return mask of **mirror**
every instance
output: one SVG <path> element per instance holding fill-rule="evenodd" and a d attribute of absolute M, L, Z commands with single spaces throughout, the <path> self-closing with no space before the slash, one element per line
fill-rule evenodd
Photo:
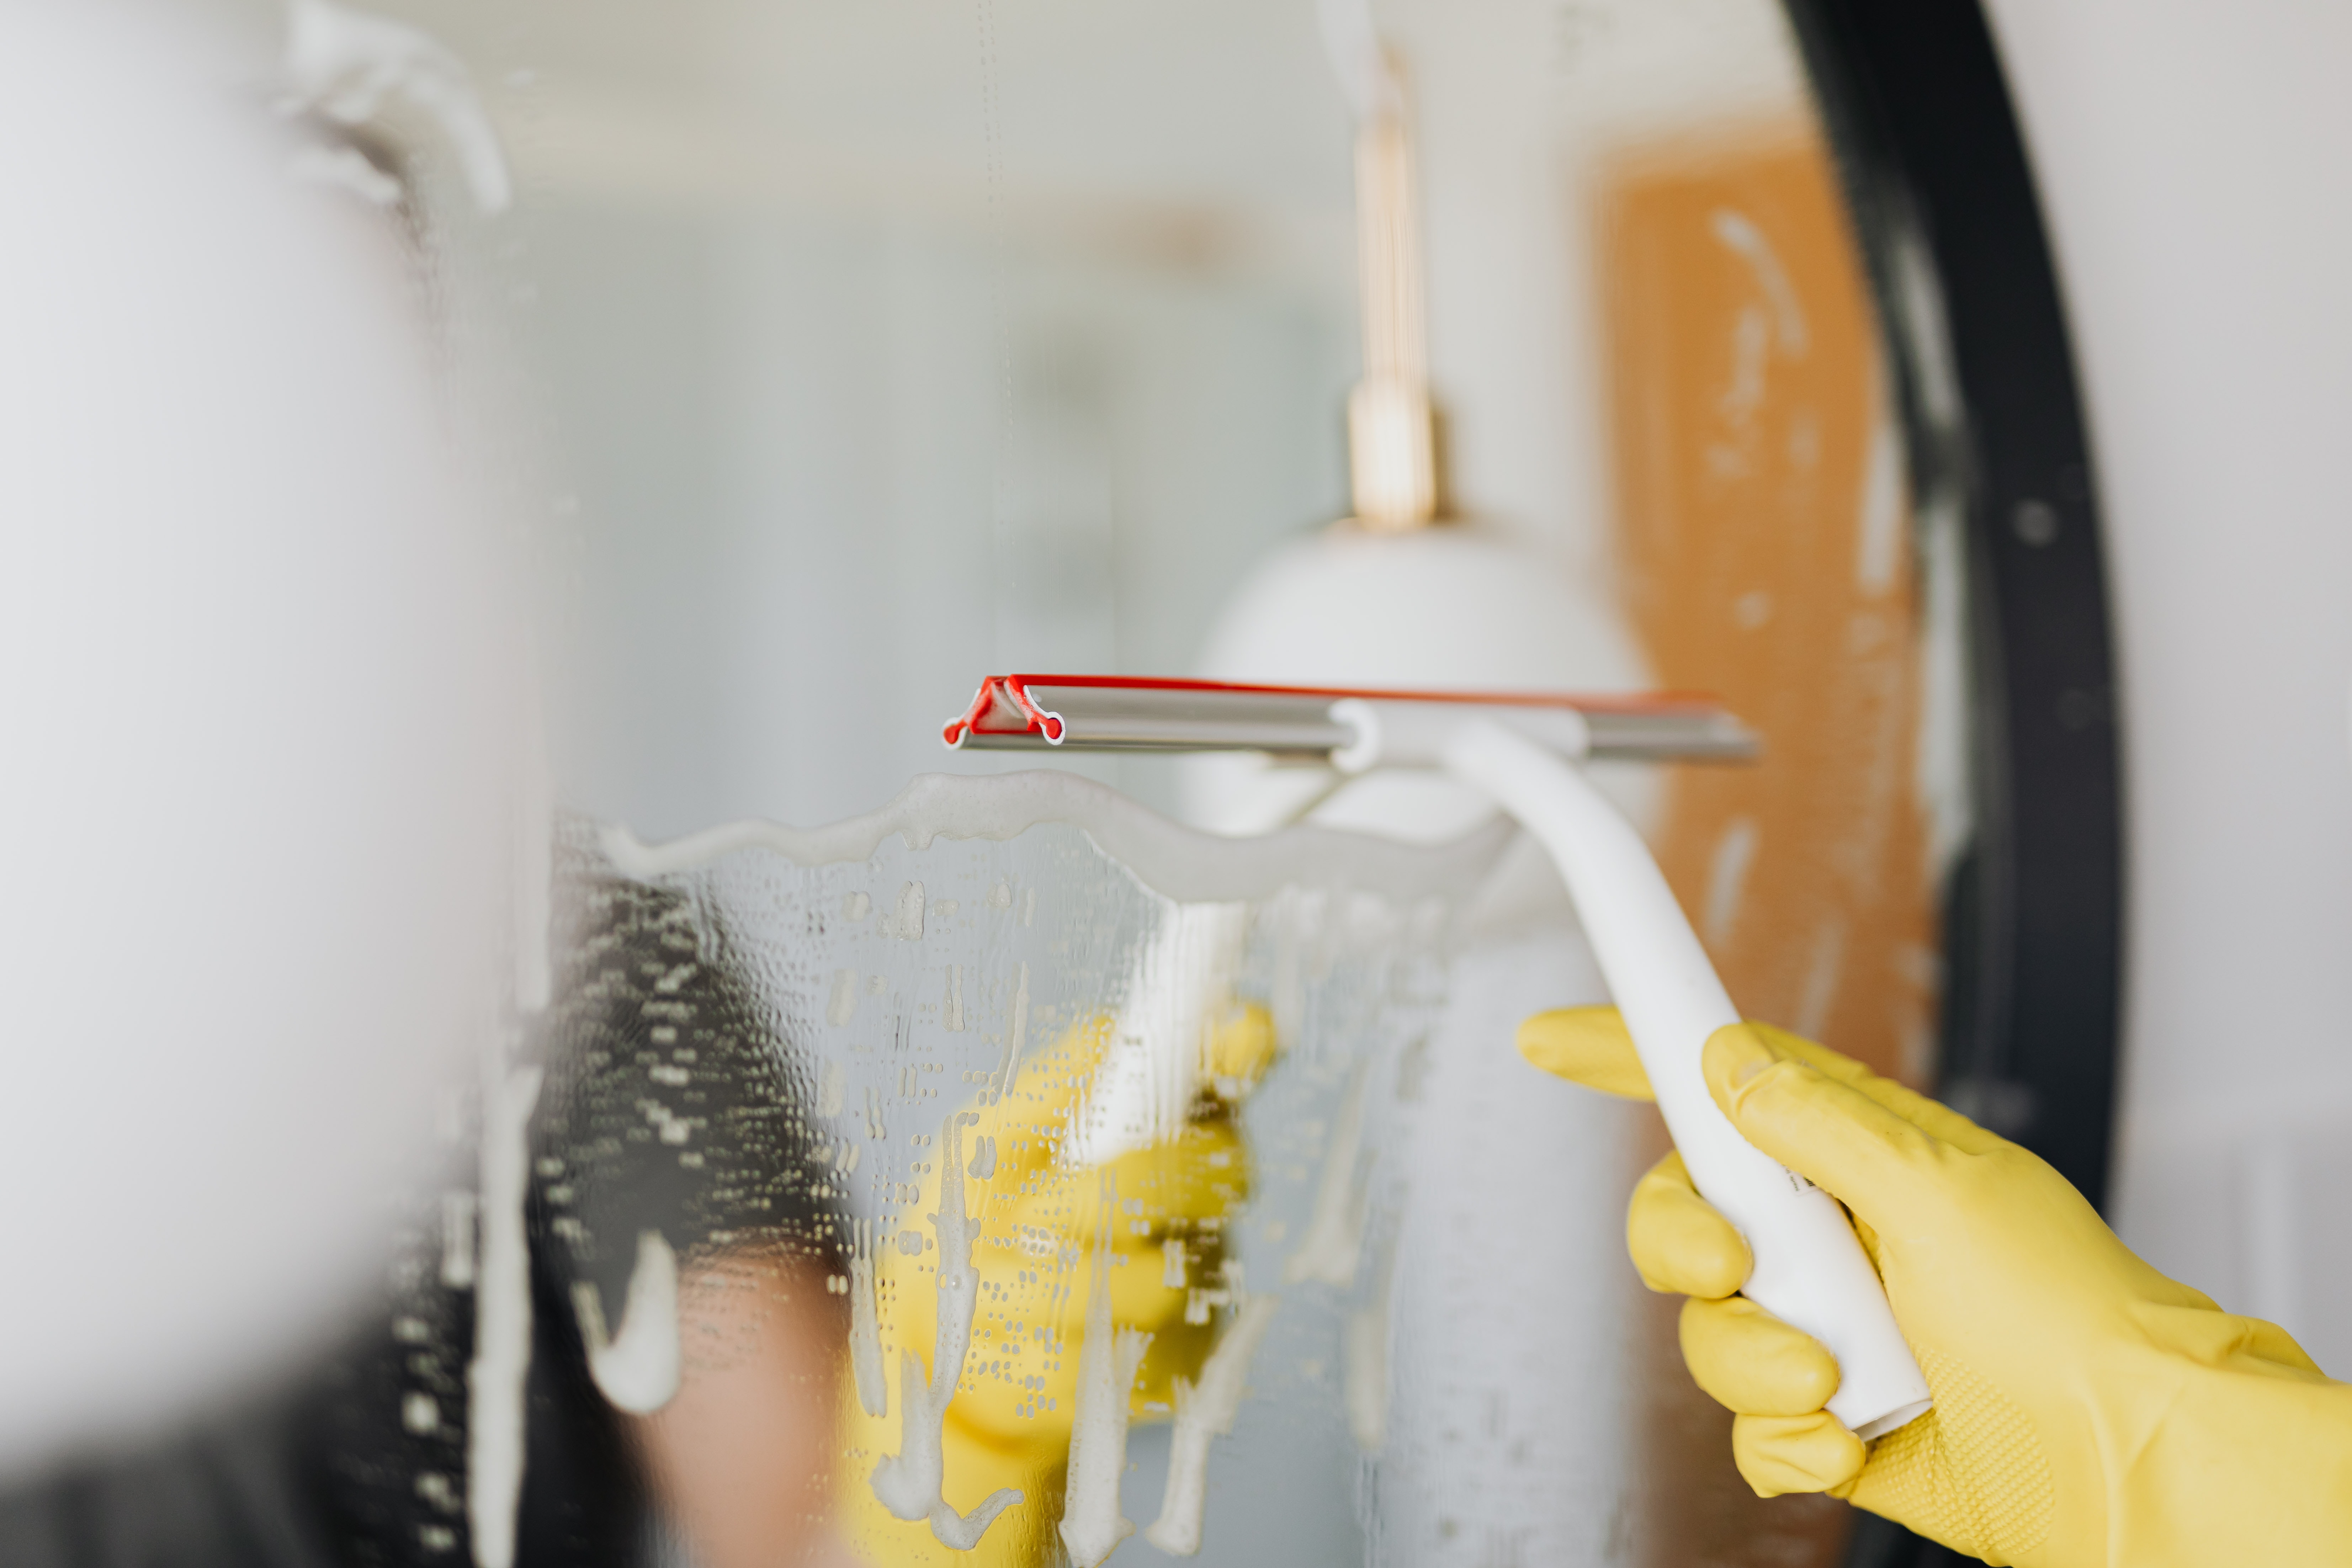
<path fill-rule="evenodd" d="M 343 1466 L 352 1528 L 475 1559 L 1053 1563 L 1183 1552 L 1218 1563 L 1832 1563 L 1845 1547 L 1843 1504 L 1752 1498 L 1728 1462 L 1727 1421 L 1680 1368 L 1670 1303 L 1643 1296 L 1619 1254 L 1624 1194 L 1665 1143 L 1653 1116 L 1533 1076 L 1509 1046 L 1520 1016 L 1605 994 L 1559 891 L 1495 823 L 1401 847 L 1332 797 L 1270 837 L 1216 837 L 1180 768 L 1155 758 L 1066 759 L 1046 784 L 934 739 L 990 671 L 1195 672 L 1267 561 L 1350 514 L 1347 399 L 1363 367 L 1350 100 L 1332 58 L 1346 4 L 971 4 L 381 0 L 369 14 L 299 0 L 292 48 L 315 145 L 300 164 L 396 232 L 482 480 L 554 570 L 549 621 L 561 868 L 555 1000 L 451 1126 L 483 1173 L 425 1203 L 387 1328 L 340 1398 L 349 1442 L 397 1455 Z M 1922 1087 L 1937 1073 L 1948 886 L 1979 825 L 1968 512 L 1918 450 L 1919 353 L 1885 337 L 1871 248 L 1789 18 L 1773 0 L 1384 1 L 1365 13 L 1409 102 L 1441 531 L 1512 551 L 1588 620 L 1528 683 L 1709 691 L 1763 734 L 1762 761 L 1620 781 L 1739 1004 Z M 396 62 L 363 105 L 334 90 L 365 58 Z M 278 7 L 219 1 L 258 37 L 283 27 Z"/>

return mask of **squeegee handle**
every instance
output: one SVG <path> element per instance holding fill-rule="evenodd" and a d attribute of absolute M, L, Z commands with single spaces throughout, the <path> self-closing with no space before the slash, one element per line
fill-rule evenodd
<path fill-rule="evenodd" d="M 1698 1191 L 1747 1238 L 1754 1262 L 1742 1294 L 1826 1344 L 1839 1362 L 1842 1381 L 1828 1410 L 1864 1439 L 1894 1430 L 1928 1408 L 1930 1393 L 1876 1276 L 1842 1208 L 1832 1197 L 1748 1142 L 1715 1102 L 1703 1079 L 1700 1056 L 1710 1035 L 1741 1019 L 1649 850 L 1632 826 L 1570 763 L 1545 744 L 1483 719 L 1462 724 L 1444 748 L 1449 771 L 1490 795 L 1543 844 L 1563 877 L 1642 1061 L 1668 1129 Z"/>

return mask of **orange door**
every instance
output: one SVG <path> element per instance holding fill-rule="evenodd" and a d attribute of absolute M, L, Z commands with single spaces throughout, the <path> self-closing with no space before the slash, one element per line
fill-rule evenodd
<path fill-rule="evenodd" d="M 1656 843 L 1664 867 L 1741 1008 L 1917 1082 L 1929 1058 L 1936 996 L 1935 881 L 1917 777 L 1920 626 L 1907 500 L 1872 309 L 1825 148 L 1803 125 L 1727 132 L 1642 149 L 1609 164 L 1601 184 L 1601 278 L 1621 556 L 1633 620 L 1666 686 L 1715 693 L 1761 732 L 1767 753 L 1754 767 L 1677 770 Z M 1693 1385 L 1679 1360 L 1674 1301 L 1654 1298 L 1634 1318 L 1644 1491 L 1633 1523 L 1633 1557 L 1644 1564 L 1834 1564 L 1851 1522 L 1844 1505 L 1819 1498 L 1754 1499 L 1731 1466 L 1728 1415 Z"/>

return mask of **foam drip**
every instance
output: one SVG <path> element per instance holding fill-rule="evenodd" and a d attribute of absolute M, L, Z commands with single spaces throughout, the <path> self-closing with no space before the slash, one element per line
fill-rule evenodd
<path fill-rule="evenodd" d="M 1213 1438 L 1231 1433 L 1244 1394 L 1249 1369 L 1279 1303 L 1274 1295 L 1246 1296 L 1219 1344 L 1203 1367 L 1198 1385 L 1176 1381 L 1176 1413 L 1168 1478 L 1160 1516 L 1145 1532 L 1146 1541 L 1171 1555 L 1190 1556 L 1199 1552 L 1205 1513 L 1207 1457 Z"/>
<path fill-rule="evenodd" d="M 871 1222 L 860 1219 L 855 1223 L 849 1268 L 852 1321 L 850 1337 L 853 1374 L 860 1404 L 868 1415 L 879 1418 L 887 1414 L 887 1376 L 880 1341 Z"/>
<path fill-rule="evenodd" d="M 675 1253 L 657 1229 L 641 1231 L 636 1258 L 627 1287 L 621 1326 L 617 1334 L 608 1334 L 601 1297 L 594 1283 L 583 1280 L 573 1285 L 573 1304 L 587 1351 L 592 1378 L 614 1407 L 632 1415 L 647 1415 L 666 1405 L 678 1390 L 681 1371 L 677 1269 Z"/>
<path fill-rule="evenodd" d="M 1286 1265 L 1285 1280 L 1295 1283 L 1311 1280 L 1344 1287 L 1352 1282 L 1360 1260 L 1369 1194 L 1356 1170 L 1361 1150 L 1369 1064 L 1357 1068 L 1339 1111 L 1325 1157 L 1307 1236 Z"/>
<path fill-rule="evenodd" d="M 1132 1329 L 1113 1330 L 1109 1284 L 1111 1232 L 1115 1225 L 1115 1187 L 1106 1175 L 1102 1192 L 1103 1223 L 1094 1259 L 1085 1336 L 1080 1351 L 1076 1412 L 1069 1451 L 1065 1512 L 1058 1530 L 1074 1568 L 1097 1568 L 1136 1527 L 1120 1513 L 1119 1485 L 1125 1464 L 1129 1395 L 1151 1334 Z"/>
<path fill-rule="evenodd" d="M 981 1283 L 971 1256 L 979 1217 L 964 1213 L 961 1128 L 964 1113 L 952 1113 L 941 1128 L 941 1183 L 937 1213 L 932 1215 L 938 1255 L 938 1314 L 931 1377 L 926 1384 L 920 1355 L 909 1348 L 901 1352 L 901 1448 L 877 1465 L 870 1481 L 876 1497 L 893 1516 L 908 1521 L 928 1519 L 936 1538 L 953 1550 L 971 1551 L 998 1514 L 1024 1499 L 1021 1490 L 1004 1488 L 992 1494 L 969 1515 L 960 1514 L 944 1501 L 943 1422 L 962 1375 Z"/>

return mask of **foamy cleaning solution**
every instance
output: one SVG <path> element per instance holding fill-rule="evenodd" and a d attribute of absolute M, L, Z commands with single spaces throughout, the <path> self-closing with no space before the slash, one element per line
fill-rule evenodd
<path fill-rule="evenodd" d="M 1565 1314 L 1607 1342 L 1616 1248 L 1615 1144 L 1577 1139 L 1586 1096 L 1530 1073 L 1510 1055 L 1510 1024 L 1562 984 L 1580 984 L 1493 920 L 1511 833 L 1500 826 L 1432 847 L 1302 827 L 1241 841 L 1195 833 L 1066 773 L 921 779 L 885 813 L 811 833 L 747 823 L 655 847 L 615 829 L 602 840 L 612 868 L 685 899 L 727 960 L 754 980 L 818 1134 L 845 1216 L 839 1445 L 828 1511 L 845 1548 L 868 1563 L 1097 1563 L 1136 1550 L 1242 1564 L 1359 1562 L 1389 1521 L 1460 1505 L 1436 1497 L 1407 1505 L 1452 1425 L 1494 1455 L 1495 1517 L 1510 1517 L 1511 1448 L 1562 1457 L 1549 1426 L 1613 1432 L 1613 1402 L 1536 1363 L 1473 1365 L 1531 1311 L 1561 1337 Z M 599 1380 L 616 1406 L 651 1401 L 664 1380 L 660 1245 L 645 1238 L 616 1331 L 582 1311 Z M 1502 1142 L 1538 1143 L 1545 1191 L 1503 1191 L 1480 1169 L 1414 1169 L 1468 1116 Z M 1596 1545 L 1616 1499 L 1569 1485 Z M 1517 1386 L 1568 1390 L 1564 1406 L 1496 1407 Z M 1435 1193 L 1455 1212 L 1416 1219 Z"/>

